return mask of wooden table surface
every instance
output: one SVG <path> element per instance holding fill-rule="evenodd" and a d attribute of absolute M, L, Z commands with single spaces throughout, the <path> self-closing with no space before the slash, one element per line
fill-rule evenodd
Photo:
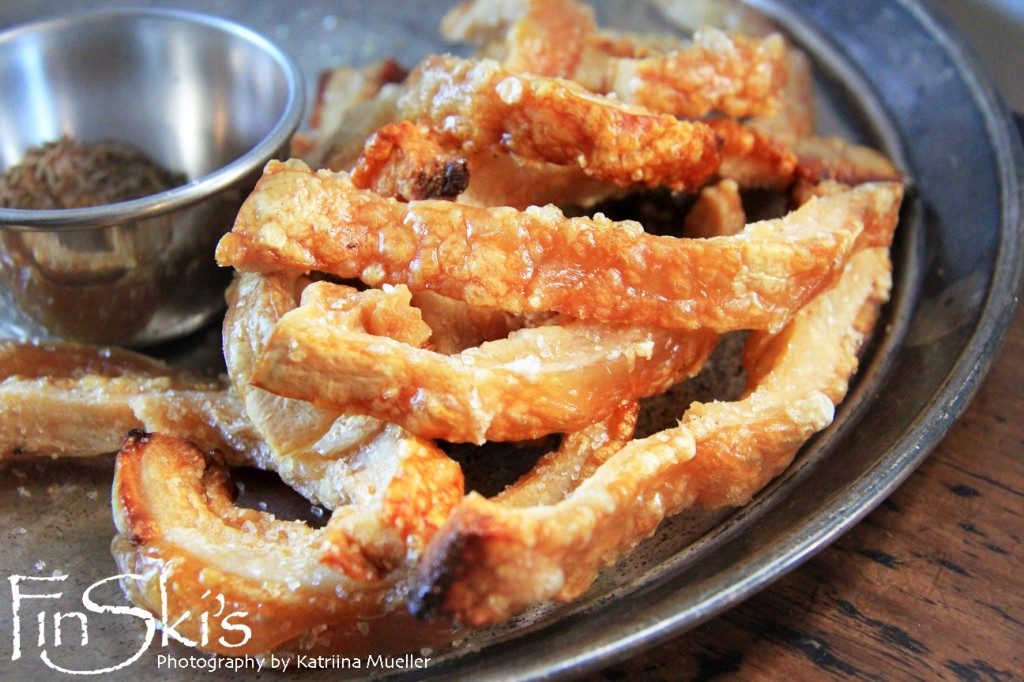
<path fill-rule="evenodd" d="M 1024 311 L 1018 310 L 996 362 L 968 409 L 926 461 L 893 494 L 847 534 L 773 585 L 727 613 L 657 648 L 591 676 L 591 680 L 846 680 L 936 680 L 997 681 L 1024 680 L 1024 349 Z"/>

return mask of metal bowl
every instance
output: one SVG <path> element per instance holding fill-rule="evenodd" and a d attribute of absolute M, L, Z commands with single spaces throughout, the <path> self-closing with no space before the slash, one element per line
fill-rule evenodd
<path fill-rule="evenodd" d="M 214 264 L 213 249 L 268 159 L 282 155 L 301 119 L 304 95 L 300 71 L 288 56 L 260 35 L 229 21 L 192 12 L 128 9 L 85 13 L 16 27 L 0 34 L 0 173 L 21 161 L 28 149 L 67 135 L 82 143 L 116 140 L 137 147 L 158 164 L 188 176 L 186 185 L 134 200 L 90 208 L 58 210 L 0 209 L 0 336 L 68 339 L 138 346 L 153 344 L 194 331 L 222 309 L 226 274 Z"/>

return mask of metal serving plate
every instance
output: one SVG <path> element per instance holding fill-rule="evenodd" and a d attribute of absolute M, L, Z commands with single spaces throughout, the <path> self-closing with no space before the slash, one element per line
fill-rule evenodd
<path fill-rule="evenodd" d="M 675 636 L 750 596 L 847 530 L 897 487 L 924 458 L 966 406 L 986 372 L 1016 304 L 1022 269 L 1020 236 L 1024 154 L 1007 112 L 971 52 L 915 0 L 757 0 L 755 4 L 776 20 L 816 60 L 822 104 L 822 130 L 883 147 L 906 171 L 911 187 L 896 248 L 896 292 L 851 393 L 831 427 L 808 444 L 792 467 L 747 507 L 717 515 L 685 515 L 669 521 L 624 562 L 603 574 L 592 591 L 573 604 L 540 607 L 504 626 L 474 634 L 448 652 L 431 652 L 431 667 L 411 672 L 359 669 L 306 673 L 303 680 L 388 673 L 418 679 L 544 679 L 582 674 Z M 159 656 L 194 657 L 198 653 L 156 639 L 146 648 L 142 620 L 125 613 L 89 614 L 89 642 L 81 643 L 76 626 L 64 624 L 65 641 L 57 648 L 49 624 L 40 647 L 37 613 L 83 611 L 82 591 L 117 572 L 107 548 L 112 534 L 109 507 L 110 461 L 22 464 L 6 467 L 0 480 L 0 573 L 17 579 L 24 594 L 60 593 L 60 597 L 22 601 L 17 629 L 10 607 L 0 608 L 0 678 L 57 675 L 40 657 L 45 649 L 52 664 L 80 671 L 123 666 L 102 679 L 134 679 L 140 674 L 182 680 L 200 673 L 196 667 L 174 670 Z M 436 26 L 448 3 L 420 1 L 243 3 L 232 0 L 183 0 L 173 5 L 232 18 L 262 32 L 294 55 L 313 84 L 320 69 L 337 64 L 362 64 L 390 55 L 410 65 L 429 52 L 451 49 L 436 37 Z M 666 30 L 666 24 L 643 2 L 613 0 L 597 3 L 601 23 L 617 28 Z M 0 8 L 0 26 L 112 2 L 55 3 L 27 0 Z M 217 330 L 211 330 L 175 356 L 185 363 L 216 362 Z M 99 604 L 126 605 L 113 584 L 102 584 L 90 594 Z M 256 679 L 251 669 L 220 678 Z M 11 599 L 11 591 L 0 591 L 0 602 Z"/>

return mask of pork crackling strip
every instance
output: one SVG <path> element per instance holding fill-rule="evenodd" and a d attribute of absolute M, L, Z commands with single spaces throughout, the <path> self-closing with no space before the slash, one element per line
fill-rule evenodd
<path fill-rule="evenodd" d="M 366 140 L 362 153 L 349 172 L 354 186 L 404 201 L 431 199 L 456 199 L 458 203 L 489 207 L 506 206 L 524 210 L 532 205 L 591 206 L 598 201 L 631 192 L 631 188 L 619 187 L 587 177 L 579 167 L 550 164 L 522 164 L 512 154 L 481 151 L 466 152 L 429 127 L 408 120 L 383 125 Z M 861 158 L 870 159 L 866 152 L 851 148 L 847 162 L 839 163 L 829 159 L 816 159 L 813 155 L 840 155 L 844 150 L 832 141 L 829 146 L 804 144 L 807 169 L 800 167 L 801 158 L 789 148 L 759 131 L 726 119 L 719 119 L 707 123 L 721 138 L 721 177 L 734 180 L 742 187 L 787 190 L 798 176 L 801 181 L 812 182 L 818 177 L 840 176 L 849 184 L 882 179 L 900 180 L 897 172 L 882 177 L 873 169 L 861 179 L 856 172 Z"/>
<path fill-rule="evenodd" d="M 554 206 L 515 209 L 471 207 L 443 201 L 398 202 L 354 187 L 347 173 L 313 172 L 300 162 L 271 162 L 239 213 L 233 228 L 217 245 L 217 262 L 244 271 L 321 271 L 346 279 L 358 278 L 371 286 L 406 284 L 412 291 L 429 290 L 470 303 L 518 313 L 554 311 L 575 317 L 642 326 L 681 329 L 707 328 L 720 332 L 742 329 L 780 329 L 807 300 L 836 280 L 855 245 L 890 243 L 904 190 L 899 183 L 868 183 L 831 196 L 815 198 L 780 219 L 751 223 L 738 235 L 704 240 L 650 235 L 636 221 L 612 221 L 603 216 L 568 218 Z"/>
<path fill-rule="evenodd" d="M 251 383 L 255 364 L 278 319 L 296 306 L 299 294 L 309 281 L 301 276 L 239 273 L 228 292 L 229 307 L 224 324 L 225 357 L 230 377 L 253 424 L 265 441 L 268 454 L 263 468 L 277 472 L 283 481 L 308 498 L 334 510 L 326 528 L 320 550 L 323 560 L 341 569 L 348 577 L 368 582 L 379 581 L 416 557 L 462 495 L 464 486 L 461 468 L 431 441 L 416 436 L 399 427 L 361 414 L 343 414 L 266 392 Z"/>
<path fill-rule="evenodd" d="M 412 609 L 422 616 L 445 616 L 465 625 L 477 626 L 504 620 L 522 609 L 545 600 L 571 601 L 587 590 L 602 567 L 616 560 L 653 532 L 663 519 L 695 504 L 705 509 L 743 504 L 788 465 L 809 436 L 830 424 L 858 363 L 858 351 L 873 326 L 879 306 L 887 299 L 890 287 L 890 264 L 885 247 L 858 251 L 838 285 L 811 302 L 777 335 L 755 333 L 749 341 L 744 362 L 750 367 L 748 392 L 735 402 L 694 403 L 683 415 L 679 426 L 625 444 L 559 499 L 527 496 L 526 505 L 513 507 L 471 492 L 432 541 L 419 567 Z"/>
<path fill-rule="evenodd" d="M 510 441 L 527 440 L 554 433 L 574 432 L 606 417 L 617 403 L 657 394 L 699 370 L 719 336 L 708 330 L 685 332 L 577 321 L 517 330 L 505 337 L 448 356 L 424 347 L 431 335 L 405 286 L 360 291 L 320 281 L 305 289 L 301 306 L 283 316 L 268 339 L 253 376 L 253 384 L 274 393 L 340 412 L 366 414 L 401 425 L 419 436 L 458 442 Z"/>
<path fill-rule="evenodd" d="M 146 356 L 120 348 L 68 342 L 41 343 L 4 341 L 0 346 L 0 460 L 35 456 L 58 457 L 89 457 L 116 453 L 123 435 L 134 428 L 176 432 L 188 438 L 205 450 L 220 450 L 234 465 L 259 465 L 267 461 L 268 451 L 244 412 L 240 399 L 222 380 L 187 372 Z"/>
<path fill-rule="evenodd" d="M 336 653 L 352 656 L 399 654 L 450 641 L 452 630 L 441 624 L 423 624 L 411 618 L 405 606 L 408 572 L 396 569 L 377 582 L 358 581 L 320 561 L 320 549 L 328 540 L 329 529 L 276 518 L 273 514 L 233 505 L 233 488 L 228 471 L 189 442 L 174 436 L 133 431 L 127 436 L 118 455 L 113 488 L 113 515 L 118 532 L 111 549 L 124 578 L 122 584 L 134 604 L 163 619 L 180 642 L 226 656 L 265 655 L 272 651 L 315 656 Z M 224 608 L 214 618 L 200 618 L 195 615 L 209 608 L 210 594 L 216 594 Z"/>
<path fill-rule="evenodd" d="M 448 40 L 480 43 L 482 54 L 497 60 L 510 71 L 574 80 L 589 90 L 604 94 L 612 93 L 623 102 L 639 104 L 657 112 L 694 119 L 716 112 L 733 117 L 759 116 L 774 113 L 788 74 L 784 40 L 779 34 L 751 37 L 703 25 L 689 39 L 669 34 L 626 34 L 600 30 L 591 7 L 575 0 L 523 0 L 508 2 L 480 0 L 453 8 L 442 23 L 442 33 Z"/>
<path fill-rule="evenodd" d="M 683 190 L 702 186 L 716 171 L 720 161 L 716 134 L 702 122 L 682 120 L 590 92 L 572 81 L 511 72 L 492 60 L 466 60 L 445 55 L 425 58 L 410 75 L 397 105 L 399 118 L 421 122 L 463 145 L 468 151 L 492 148 L 508 151 L 524 162 L 578 165 L 586 175 L 622 186 L 641 184 Z"/>

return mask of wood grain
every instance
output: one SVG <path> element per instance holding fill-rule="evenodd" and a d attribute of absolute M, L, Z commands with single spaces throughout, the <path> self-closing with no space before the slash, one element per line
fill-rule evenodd
<path fill-rule="evenodd" d="M 1018 311 L 995 363 L 971 405 L 931 455 L 896 492 L 853 529 L 801 567 L 733 610 L 659 647 L 590 676 L 589 680 L 886 680 L 1024 680 L 1024 389 L 1024 312 Z"/>

